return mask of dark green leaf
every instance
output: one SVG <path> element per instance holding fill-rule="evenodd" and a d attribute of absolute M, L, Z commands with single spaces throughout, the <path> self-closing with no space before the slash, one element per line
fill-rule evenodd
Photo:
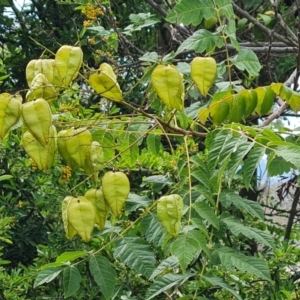
<path fill-rule="evenodd" d="M 148 300 L 152 299 L 163 292 L 175 286 L 179 286 L 183 284 L 185 282 L 192 276 L 194 276 L 194 274 L 187 273 L 183 275 L 181 274 L 167 274 L 161 277 L 158 277 L 148 290 L 146 297 L 146 300 Z"/>
<path fill-rule="evenodd" d="M 253 239 L 260 243 L 261 243 L 271 248 L 275 248 L 274 240 L 270 234 L 264 231 L 253 228 L 246 226 L 241 223 L 236 219 L 232 217 L 230 217 L 222 219 L 222 222 L 226 224 L 227 228 L 237 237 L 240 233 L 241 234 L 250 239 Z"/>
<path fill-rule="evenodd" d="M 75 295 L 77 291 L 78 291 L 80 287 L 80 283 L 82 279 L 82 278 L 78 270 L 75 266 L 71 266 L 66 268 L 65 267 L 63 274 L 63 281 L 64 297 L 67 298 Z"/>
<path fill-rule="evenodd" d="M 199 216 L 208 222 L 208 223 L 212 225 L 217 229 L 219 229 L 219 221 L 212 208 L 203 201 L 199 201 L 195 203 L 194 203 L 193 207 L 199 215 Z"/>
<path fill-rule="evenodd" d="M 145 236 L 148 242 L 152 243 L 158 246 L 160 246 L 162 243 L 167 234 L 161 222 L 160 222 L 155 214 L 147 214 L 141 221 L 141 231 Z"/>
<path fill-rule="evenodd" d="M 51 282 L 54 279 L 60 274 L 63 269 L 63 267 L 51 267 L 53 268 L 48 268 L 43 270 L 39 272 L 35 280 L 34 284 L 34 288 L 45 283 Z"/>
<path fill-rule="evenodd" d="M 156 276 L 162 273 L 166 270 L 170 270 L 178 266 L 179 265 L 179 261 L 178 261 L 177 257 L 173 256 L 171 256 L 162 261 L 161 262 L 156 268 L 153 272 L 150 278 L 148 279 L 150 280 L 154 279 Z"/>
<path fill-rule="evenodd" d="M 207 241 L 203 235 L 197 230 L 191 230 L 177 237 L 175 241 L 172 243 L 171 248 L 171 252 L 174 256 L 178 258 L 180 265 L 181 268 L 183 272 L 184 273 L 186 269 L 189 264 L 194 259 L 195 255 L 203 249 L 206 248 Z"/>
<path fill-rule="evenodd" d="M 159 155 L 159 153 L 162 148 L 161 141 L 160 142 L 160 137 L 159 135 L 149 134 L 146 139 L 148 151 L 153 153 L 155 155 Z"/>
<path fill-rule="evenodd" d="M 203 276 L 203 278 L 214 286 L 219 286 L 228 291 L 238 299 L 240 300 L 244 300 L 236 293 L 237 292 L 233 290 L 231 286 L 226 283 L 222 278 L 217 277 Z"/>
<path fill-rule="evenodd" d="M 253 147 L 255 148 L 251 149 L 247 156 L 247 157 L 244 161 L 243 168 L 242 166 L 243 181 L 246 188 L 250 188 L 253 175 L 255 172 L 265 152 L 265 148 L 261 147 Z"/>
<path fill-rule="evenodd" d="M 107 258 L 102 256 L 98 254 L 99 255 L 92 255 L 89 261 L 89 268 L 92 275 L 95 281 L 100 288 L 101 292 L 104 296 L 107 299 L 111 299 L 114 294 L 114 292 L 116 284 L 117 275 L 114 269 Z"/>
<path fill-rule="evenodd" d="M 144 208 L 148 206 L 150 201 L 150 199 L 144 196 L 140 196 L 135 194 L 130 193 L 126 201 L 125 206 L 125 211 L 129 212 L 130 211 L 135 211 L 140 208 Z"/>
<path fill-rule="evenodd" d="M 262 220 L 264 219 L 264 212 L 260 204 L 260 203 L 246 199 L 245 199 L 241 197 L 237 194 L 233 192 L 229 191 L 223 191 L 220 196 L 220 200 L 221 202 L 226 208 L 232 205 L 239 209 L 244 213 L 246 212 L 252 215 L 253 216 L 258 218 Z"/>
<path fill-rule="evenodd" d="M 125 264 L 139 273 L 148 278 L 150 277 L 155 267 L 155 263 L 156 261 L 155 256 L 150 246 L 146 241 L 142 239 L 137 236 L 132 235 L 130 236 L 126 236 L 116 242 L 114 256 L 116 259 L 118 258 Z"/>
<path fill-rule="evenodd" d="M 234 267 L 241 271 L 251 274 L 263 279 L 270 280 L 270 275 L 268 267 L 266 261 L 262 259 L 255 257 L 250 257 L 243 254 L 233 249 L 226 247 L 221 247 L 217 249 L 221 262 L 226 269 L 230 270 Z"/>

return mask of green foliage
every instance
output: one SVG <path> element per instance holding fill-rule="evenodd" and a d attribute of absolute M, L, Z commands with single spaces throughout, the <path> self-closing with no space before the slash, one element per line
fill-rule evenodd
<path fill-rule="evenodd" d="M 265 220 L 262 205 L 250 197 L 250 191 L 256 188 L 256 171 L 262 158 L 266 157 L 269 176 L 300 169 L 300 153 L 297 132 L 290 131 L 288 138 L 266 119 L 260 127 L 256 125 L 257 118 L 275 118 L 275 96 L 279 98 L 296 113 L 300 110 L 300 95 L 282 83 L 258 82 L 266 63 L 254 51 L 238 42 L 237 3 L 230 0 L 202 1 L 183 0 L 170 7 L 161 3 L 151 6 L 158 11 L 149 11 L 149 2 L 129 1 L 125 2 L 103 1 L 95 3 L 83 1 L 73 4 L 68 1 L 53 2 L 45 1 L 51 12 L 56 7 L 65 12 L 64 19 L 75 21 L 78 30 L 70 31 L 71 22 L 67 21 L 65 26 L 55 26 L 55 18 L 40 14 L 39 33 L 31 28 L 37 14 L 32 15 L 23 29 L 25 13 L 16 14 L 20 26 L 13 35 L 15 42 L 7 35 L 0 80 L 6 101 L 10 102 L 19 90 L 24 101 L 21 121 L 18 112 L 3 135 L 0 146 L 0 256 L 1 280 L 6 288 L 0 287 L 0 296 L 4 299 L 162 299 L 273 299 L 291 299 L 298 293 L 296 285 L 282 269 L 296 263 L 299 250 L 292 250 L 294 240 L 282 242 L 283 233 Z M 267 7 L 253 16 L 261 21 L 262 26 L 271 26 L 274 18 L 265 14 Z M 25 63 L 16 65 L 12 52 L 23 53 L 28 65 L 25 78 Z M 48 40 L 44 36 L 47 24 L 60 39 Z M 90 200 L 87 191 L 100 191 L 99 199 Z M 31 38 L 27 45 L 20 43 L 27 33 Z M 248 191 L 248 200 L 239 191 L 244 188 Z M 9 19 L 3 15 L 4 25 L 9 28 Z M 167 27 L 169 34 L 165 43 L 163 33 Z M 26 139 L 26 129 L 32 133 L 30 140 Z M 212 18 L 215 23 L 208 27 L 206 22 Z M 210 58 L 193 58 L 199 53 Z M 158 12 L 169 24 L 162 24 Z M 36 107 L 36 103 L 43 103 L 43 109 Z M 295 243 L 300 236 L 293 232 Z M 5 110 L 2 119 L 11 114 Z M 160 45 L 156 45 L 158 29 Z M 196 68 L 212 68 L 211 72 Z M 19 42 L 23 47 L 12 46 Z M 30 7 L 37 8 L 34 2 Z"/>

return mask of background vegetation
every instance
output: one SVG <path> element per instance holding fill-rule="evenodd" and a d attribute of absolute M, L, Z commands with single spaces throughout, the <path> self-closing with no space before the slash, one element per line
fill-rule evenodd
<path fill-rule="evenodd" d="M 55 126 L 59 130 L 86 126 L 103 148 L 104 163 L 97 173 L 100 178 L 93 182 L 80 167 L 71 169 L 58 154 L 50 171 L 40 171 L 24 150 L 21 138 L 25 130 L 20 121 L 0 143 L 0 298 L 7 299 L 293 299 L 299 299 L 298 267 L 299 255 L 298 212 L 299 190 L 297 179 L 300 167 L 298 131 L 285 128 L 282 122 L 272 122 L 279 117 L 294 116 L 300 108 L 300 100 L 296 93 L 276 83 L 293 84 L 296 91 L 299 72 L 298 1 L 239 1 L 224 0 L 204 1 L 188 0 L 174 1 L 134 0 L 72 1 L 34 0 L 20 8 L 11 0 L 0 3 L 0 93 L 20 94 L 25 102 L 28 89 L 25 69 L 30 60 L 41 58 L 51 58 L 63 44 L 80 46 L 84 56 L 79 76 L 66 88 L 60 90 L 59 97 L 51 106 Z M 131 191 L 121 217 L 117 219 L 110 214 L 103 232 L 95 228 L 91 241 L 85 244 L 78 236 L 70 240 L 65 237 L 61 215 L 61 205 L 64 197 L 83 195 L 87 189 L 100 186 L 102 177 L 108 170 L 121 170 L 129 176 Z M 256 171 L 261 157 L 267 157 L 267 169 L 270 176 L 281 175 L 292 170 L 294 175 L 279 190 L 280 199 L 291 193 L 293 200 L 285 228 L 264 217 L 263 203 L 259 203 L 258 180 Z M 183 74 L 185 95 L 183 111 L 168 109 L 158 96 L 150 80 L 155 66 L 172 64 Z M 179 236 L 173 237 L 166 232 L 155 211 L 159 197 L 178 193 L 185 203 Z M 121 102 L 110 101 L 94 92 L 87 80 L 103 62 L 113 67 L 124 96 Z M 199 92 L 191 75 L 190 62 L 197 56 L 214 58 L 217 63 L 217 75 L 207 96 Z M 245 89 L 258 96 L 244 98 Z M 272 214 L 287 213 L 277 209 Z M 249 102 L 254 104 L 249 114 Z"/>

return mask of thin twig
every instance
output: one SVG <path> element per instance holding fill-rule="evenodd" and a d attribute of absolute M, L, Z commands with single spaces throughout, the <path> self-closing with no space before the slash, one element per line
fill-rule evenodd
<path fill-rule="evenodd" d="M 240 15 L 246 18 L 246 19 L 252 23 L 265 33 L 270 36 L 272 33 L 272 31 L 266 27 L 248 13 L 242 9 L 236 4 L 233 2 L 232 1 L 232 5 L 235 11 Z M 298 43 L 295 41 L 291 41 L 287 40 L 287 38 L 282 36 L 279 34 L 275 32 L 273 34 L 274 39 L 278 39 L 277 40 L 289 45 L 298 46 Z"/>

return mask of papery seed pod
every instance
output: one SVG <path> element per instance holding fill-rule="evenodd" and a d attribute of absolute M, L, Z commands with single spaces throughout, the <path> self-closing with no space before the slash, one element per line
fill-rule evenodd
<path fill-rule="evenodd" d="M 181 226 L 181 221 L 183 214 L 183 201 L 182 199 L 179 195 L 175 194 L 171 194 L 173 195 L 164 196 L 159 199 L 157 203 L 157 214 L 159 219 L 162 223 L 165 229 L 170 235 L 174 237 L 178 236 Z"/>
<path fill-rule="evenodd" d="M 83 61 L 83 53 L 80 47 L 74 47 L 66 45 L 63 45 L 56 53 L 55 60 L 55 64 L 60 80 L 60 86 L 64 87 L 68 87 L 72 80 L 76 78 Z M 54 85 L 58 84 L 54 77 Z"/>
<path fill-rule="evenodd" d="M 101 168 L 104 162 L 104 157 L 103 150 L 99 143 L 95 141 L 92 141 L 90 149 L 90 153 L 87 153 L 86 164 L 85 162 L 84 170 L 88 175 L 92 175 L 91 179 L 95 182 L 97 181 L 98 177 L 98 172 Z"/>
<path fill-rule="evenodd" d="M 42 98 L 49 102 L 53 102 L 57 99 L 58 93 L 54 86 L 50 83 L 48 81 L 44 74 L 38 73 L 34 78 L 31 83 L 31 85 L 30 89 L 27 93 L 26 96 L 26 100 L 27 102 L 32 101 L 36 99 Z"/>
<path fill-rule="evenodd" d="M 0 95 L 0 138 L 3 139 L 9 131 L 13 125 L 15 125 L 19 120 L 21 115 L 22 107 L 22 99 L 19 95 L 13 96 L 8 93 L 3 93 L 1 94 Z"/>
<path fill-rule="evenodd" d="M 77 232 L 74 228 L 70 223 L 68 219 L 68 207 L 73 198 L 72 196 L 68 196 L 63 200 L 62 205 L 62 218 L 65 232 L 66 236 L 68 239 L 72 239 L 77 233 Z"/>
<path fill-rule="evenodd" d="M 128 179 L 125 173 L 121 172 L 114 172 L 110 171 L 105 173 L 102 179 L 102 188 L 104 196 L 113 214 L 117 217 L 120 215 L 124 205 L 128 197 L 130 190 L 130 184 Z"/>
<path fill-rule="evenodd" d="M 39 74 L 43 74 L 46 78 L 49 83 L 53 84 L 54 78 L 56 73 L 55 68 L 55 60 L 53 59 L 39 59 L 35 60 L 31 60 L 27 65 L 26 70 L 26 79 L 29 87 L 33 86 L 32 85 L 32 82 L 36 75 Z"/>
<path fill-rule="evenodd" d="M 203 96 L 206 96 L 215 79 L 217 71 L 217 65 L 215 59 L 211 57 L 197 57 L 192 60 L 191 65 L 191 76 L 200 92 Z"/>
<path fill-rule="evenodd" d="M 71 168 L 73 168 L 76 166 L 83 168 L 85 168 L 87 164 L 87 160 L 90 159 L 91 150 L 92 138 L 90 131 L 85 128 L 77 128 L 79 129 L 69 128 L 71 129 L 64 130 L 59 132 L 57 138 L 58 148 L 59 152 L 64 159 Z"/>
<path fill-rule="evenodd" d="M 166 66 L 162 65 L 158 65 L 153 71 L 151 77 L 151 82 L 153 86 L 159 97 L 169 109 L 183 110 L 184 96 L 184 92 L 183 77 L 181 73 L 177 70 L 175 66 L 171 65 Z"/>
<path fill-rule="evenodd" d="M 105 63 L 103 63 L 98 70 L 94 73 L 90 75 L 89 79 L 89 83 L 92 88 L 99 94 L 102 96 L 114 101 L 119 102 L 123 100 L 122 92 L 119 85 L 117 81 L 116 75 L 114 73 L 112 68 L 109 64 Z"/>
<path fill-rule="evenodd" d="M 68 221 L 73 227 L 77 232 L 84 242 L 90 241 L 95 222 L 95 210 L 93 204 L 89 201 L 83 196 L 76 197 L 72 197 L 71 201 L 70 201 L 67 209 L 67 213 Z"/>
<path fill-rule="evenodd" d="M 33 136 L 37 139 L 40 144 L 45 145 L 49 142 L 50 127 L 52 122 L 52 116 L 51 109 L 47 101 L 41 98 L 30 102 L 28 102 L 23 104 L 22 113 L 22 118 L 24 123 Z"/>
<path fill-rule="evenodd" d="M 90 190 L 86 191 L 85 196 L 94 206 L 96 212 L 95 217 L 95 223 L 99 226 L 99 230 L 103 230 L 105 228 L 105 224 L 109 210 L 109 206 L 106 201 L 103 194 L 102 189 L 88 189 Z"/>
<path fill-rule="evenodd" d="M 23 145 L 27 154 L 33 159 L 39 169 L 44 171 L 50 169 L 54 161 L 55 156 L 57 148 L 56 137 L 56 128 L 52 125 L 50 128 L 49 138 L 49 142 L 45 145 L 40 144 L 30 132 L 28 131 L 24 133 L 22 139 Z"/>

